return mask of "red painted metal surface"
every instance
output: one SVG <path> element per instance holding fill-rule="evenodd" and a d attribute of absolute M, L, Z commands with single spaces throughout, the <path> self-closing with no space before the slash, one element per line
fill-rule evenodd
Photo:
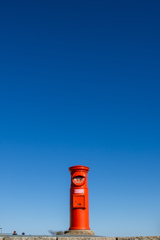
<path fill-rule="evenodd" d="M 90 230 L 89 225 L 89 199 L 87 183 L 87 174 L 89 170 L 89 167 L 78 165 L 76 166 L 70 167 L 69 170 L 71 174 L 71 179 L 70 198 L 70 230 Z"/>

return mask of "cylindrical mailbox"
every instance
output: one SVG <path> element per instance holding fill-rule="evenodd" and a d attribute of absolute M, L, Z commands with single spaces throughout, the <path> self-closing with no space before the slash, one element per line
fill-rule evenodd
<path fill-rule="evenodd" d="M 70 198 L 70 226 L 69 230 L 90 230 L 89 225 L 89 199 L 87 183 L 87 174 L 89 170 L 89 167 L 78 165 L 76 166 L 70 167 L 69 170 L 71 174 L 71 179 Z"/>

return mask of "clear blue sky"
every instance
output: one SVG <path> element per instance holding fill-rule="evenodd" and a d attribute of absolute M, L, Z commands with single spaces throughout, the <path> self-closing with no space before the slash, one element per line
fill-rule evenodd
<path fill-rule="evenodd" d="M 68 167 L 75 165 L 85 165 L 90 167 L 89 177 L 90 205 L 90 227 L 96 234 L 113 236 L 160 235 L 160 4 L 159 0 L 142 1 L 136 0 L 58 1 L 50 0 L 40 1 L 30 0 L 24 1 L 0 0 L 0 167 L 1 171 L 0 178 L 0 225 L 4 232 L 12 232 L 16 230 L 20 235 L 23 231 L 27 234 L 48 234 L 48 230 L 67 230 L 69 226 L 69 199 L 70 177 Z"/>

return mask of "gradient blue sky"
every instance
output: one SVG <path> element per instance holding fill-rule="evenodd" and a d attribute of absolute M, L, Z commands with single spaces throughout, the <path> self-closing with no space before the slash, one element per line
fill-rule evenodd
<path fill-rule="evenodd" d="M 12 232 L 16 230 L 20 235 L 23 231 L 27 234 L 48 234 L 48 230 L 67 230 L 69 226 L 69 199 L 70 177 L 68 167 L 75 165 L 85 165 L 90 167 L 89 177 L 90 205 L 90 227 L 98 235 L 112 236 L 160 235 L 160 1 L 119 0 L 65 1 L 40 1 L 30 0 L 24 1 L 0 0 L 0 167 L 1 171 L 0 178 L 0 225 L 4 232 Z"/>

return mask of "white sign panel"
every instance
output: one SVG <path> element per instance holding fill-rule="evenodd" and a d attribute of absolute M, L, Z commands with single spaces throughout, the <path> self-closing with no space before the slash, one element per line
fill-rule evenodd
<path fill-rule="evenodd" d="M 83 193 L 84 195 L 84 189 L 74 189 L 74 193 Z"/>

